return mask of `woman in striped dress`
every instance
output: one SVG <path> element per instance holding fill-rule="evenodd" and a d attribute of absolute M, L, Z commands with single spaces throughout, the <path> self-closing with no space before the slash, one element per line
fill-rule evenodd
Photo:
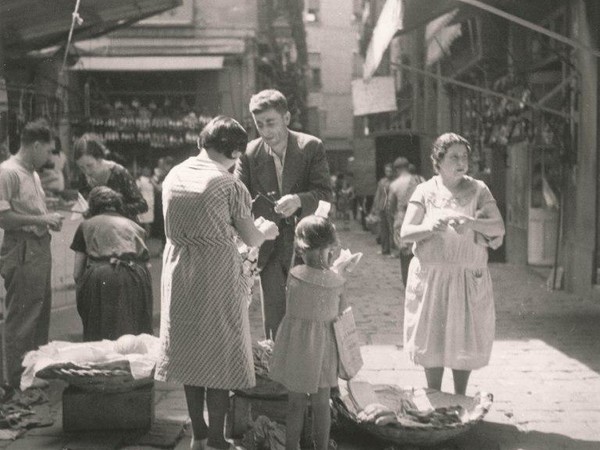
<path fill-rule="evenodd" d="M 231 118 L 220 116 L 210 121 L 199 136 L 200 152 L 172 169 L 163 184 L 163 203 L 167 241 L 163 256 L 161 323 L 161 352 L 156 371 L 156 379 L 183 383 L 193 430 L 192 449 L 213 449 L 230 448 L 223 436 L 223 426 L 229 402 L 229 390 L 253 387 L 255 381 L 245 283 L 242 274 L 242 260 L 235 241 L 237 235 L 249 246 L 260 246 L 265 239 L 275 239 L 279 231 L 273 222 L 261 220 L 256 227 L 251 214 L 251 197 L 244 184 L 233 177 L 229 171 L 246 148 L 247 134 L 241 125 Z M 209 425 L 204 421 L 203 410 L 205 396 L 209 415 Z"/>

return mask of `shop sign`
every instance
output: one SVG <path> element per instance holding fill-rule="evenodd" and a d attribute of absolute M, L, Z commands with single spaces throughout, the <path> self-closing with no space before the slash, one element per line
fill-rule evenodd
<path fill-rule="evenodd" d="M 393 111 L 397 110 L 395 82 L 393 77 L 374 77 L 367 81 L 360 79 L 352 80 L 352 95 L 354 116 L 359 116 Z"/>

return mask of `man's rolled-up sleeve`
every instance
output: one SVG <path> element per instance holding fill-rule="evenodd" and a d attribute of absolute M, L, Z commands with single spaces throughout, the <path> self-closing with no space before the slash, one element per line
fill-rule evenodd
<path fill-rule="evenodd" d="M 13 209 L 12 208 L 10 201 L 18 194 L 18 177 L 14 174 L 9 171 L 4 170 L 0 170 L 0 212 L 1 212 Z"/>

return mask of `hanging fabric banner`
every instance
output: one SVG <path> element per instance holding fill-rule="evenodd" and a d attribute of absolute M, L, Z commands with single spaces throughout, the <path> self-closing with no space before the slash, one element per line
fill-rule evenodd
<path fill-rule="evenodd" d="M 443 56 L 448 54 L 450 46 L 455 39 L 461 36 L 462 32 L 460 23 L 451 24 L 452 21 L 458 12 L 458 8 L 443 15 L 427 24 L 425 34 L 427 48 L 426 65 L 429 66 L 440 60 Z"/>
<path fill-rule="evenodd" d="M 394 35 L 402 26 L 403 4 L 402 0 L 387 0 L 380 14 L 372 35 L 367 51 L 363 68 L 363 78 L 368 81 L 378 68 L 384 53 Z"/>

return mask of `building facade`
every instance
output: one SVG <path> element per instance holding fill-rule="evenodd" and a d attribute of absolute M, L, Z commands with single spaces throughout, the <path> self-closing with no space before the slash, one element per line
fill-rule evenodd
<path fill-rule="evenodd" d="M 76 61 L 69 69 L 70 82 L 77 94 L 70 102 L 70 114 L 73 136 L 88 130 L 100 134 L 111 150 L 119 155 L 128 166 L 134 169 L 140 165 L 153 165 L 159 157 L 169 155 L 179 161 L 196 151 L 196 138 L 208 118 L 221 114 L 233 116 L 250 129 L 252 122 L 246 105 L 256 86 L 255 53 L 255 40 L 257 33 L 257 1 L 238 2 L 231 0 L 216 2 L 208 0 L 184 0 L 181 6 L 102 37 L 78 42 L 75 47 Z"/>
<path fill-rule="evenodd" d="M 308 132 L 322 138 L 326 149 L 332 173 L 344 173 L 350 170 L 348 160 L 352 155 L 353 122 L 351 84 L 353 72 L 353 65 L 357 49 L 357 23 L 359 19 L 356 4 L 360 2 L 328 0 L 310 0 L 304 2 L 304 18 L 308 55 L 307 83 L 308 87 Z"/>

